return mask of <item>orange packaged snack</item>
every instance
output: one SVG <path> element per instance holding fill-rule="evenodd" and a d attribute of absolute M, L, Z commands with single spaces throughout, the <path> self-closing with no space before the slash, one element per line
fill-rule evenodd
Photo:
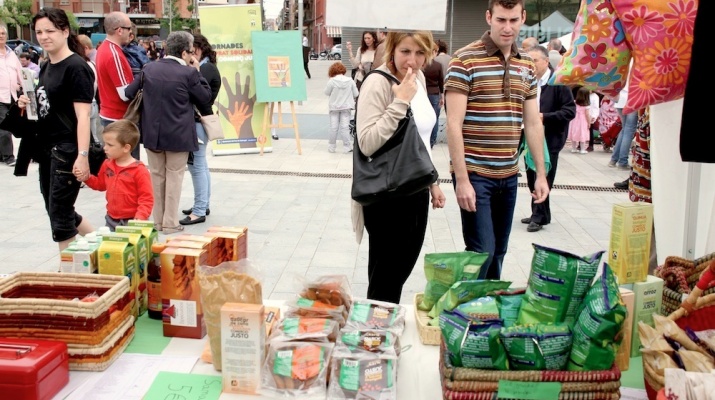
<path fill-rule="evenodd" d="M 288 341 L 292 340 L 303 341 L 327 341 L 335 343 L 339 333 L 339 325 L 335 320 L 319 318 L 297 317 L 287 317 L 282 320 L 274 331 L 270 338 L 272 340 Z"/>
<path fill-rule="evenodd" d="M 334 344 L 330 343 L 286 342 L 272 340 L 268 352 L 262 373 L 262 388 L 260 392 L 270 396 L 304 398 L 325 398 L 327 385 L 328 365 Z"/>

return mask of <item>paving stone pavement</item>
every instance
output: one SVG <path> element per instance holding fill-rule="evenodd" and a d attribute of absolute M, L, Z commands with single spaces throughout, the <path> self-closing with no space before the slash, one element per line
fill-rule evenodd
<path fill-rule="evenodd" d="M 188 226 L 185 232 L 201 234 L 211 225 L 248 226 L 248 257 L 263 273 L 264 295 L 268 298 L 282 300 L 295 295 L 298 276 L 311 277 L 326 274 L 344 274 L 348 276 L 355 296 L 366 296 L 368 241 L 356 244 L 350 218 L 351 154 L 329 153 L 327 149 L 327 97 L 323 95 L 330 61 L 310 61 L 312 79 L 308 80 L 308 100 L 296 107 L 301 135 L 302 154 L 297 154 L 297 144 L 291 129 L 280 129 L 271 153 L 222 156 L 209 156 L 209 165 L 212 170 L 211 214 L 206 223 Z M 567 149 L 560 154 L 556 185 L 578 186 L 582 188 L 555 188 L 551 196 L 553 222 L 537 233 L 527 233 L 520 219 L 530 215 L 530 201 L 525 176 L 521 178 L 509 249 L 501 277 L 522 286 L 526 284 L 532 255 L 532 242 L 585 255 L 608 247 L 612 204 L 628 201 L 627 192 L 613 190 L 613 183 L 625 179 L 626 172 L 606 166 L 611 155 L 600 150 L 585 155 L 573 154 Z M 0 178 L 3 188 L 0 199 L 5 208 L 0 238 L 0 273 L 19 271 L 56 271 L 59 264 L 57 245 L 52 242 L 48 220 L 39 190 L 37 166 L 31 165 L 28 177 L 13 177 L 12 168 L 0 164 Z M 464 249 L 459 212 L 451 184 L 442 184 L 448 202 L 444 209 L 431 210 L 422 253 L 460 251 Z M 85 187 L 80 192 L 75 208 L 97 227 L 104 224 L 105 204 L 104 194 Z M 425 282 L 421 257 L 403 290 L 402 303 L 411 303 L 415 293 L 423 291 Z M 433 150 L 434 161 L 442 179 L 449 179 L 448 151 L 446 143 L 438 143 Z M 181 209 L 192 205 L 193 191 L 190 175 L 187 170 L 182 186 Z"/>

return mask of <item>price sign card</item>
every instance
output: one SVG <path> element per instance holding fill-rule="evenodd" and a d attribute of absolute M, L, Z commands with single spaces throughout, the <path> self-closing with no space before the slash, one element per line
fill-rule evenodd
<path fill-rule="evenodd" d="M 561 383 L 557 382 L 524 382 L 518 381 L 500 380 L 498 384 L 498 389 L 497 398 L 502 399 L 542 400 L 558 400 L 561 389 Z"/>
<path fill-rule="evenodd" d="M 143 398 L 143 400 L 165 400 L 169 399 L 180 400 L 218 400 L 222 389 L 222 378 L 218 376 L 187 374 L 183 373 L 163 372 L 158 373 L 149 390 Z"/>

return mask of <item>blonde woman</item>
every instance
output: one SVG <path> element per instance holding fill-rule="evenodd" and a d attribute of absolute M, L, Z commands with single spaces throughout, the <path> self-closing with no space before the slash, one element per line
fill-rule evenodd
<path fill-rule="evenodd" d="M 426 31 L 411 32 L 389 32 L 385 44 L 386 63 L 375 70 L 386 72 L 400 81 L 399 86 L 380 74 L 371 74 L 365 80 L 358 99 L 356 137 L 361 152 L 367 156 L 371 156 L 386 143 L 395 132 L 400 121 L 406 118 L 408 107 L 412 110 L 414 120 L 426 149 L 431 156 L 429 141 L 436 118 L 428 97 L 422 68 L 433 59 L 433 39 L 431 33 Z M 445 197 L 437 182 L 429 188 L 412 195 L 381 201 L 363 207 L 354 201 L 353 208 L 353 222 L 358 241 L 362 239 L 363 226 L 369 234 L 368 282 L 367 298 L 399 304 L 403 286 L 410 275 L 421 249 L 426 231 L 430 198 L 433 208 L 444 208 Z"/>

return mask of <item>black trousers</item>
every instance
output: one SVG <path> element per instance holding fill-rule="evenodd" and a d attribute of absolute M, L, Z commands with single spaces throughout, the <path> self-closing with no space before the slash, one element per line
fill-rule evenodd
<path fill-rule="evenodd" d="M 548 225 L 551 221 L 550 200 L 550 196 L 548 196 L 545 201 L 537 205 L 532 198 L 531 203 L 532 212 L 531 221 L 541 225 Z M 549 152 L 551 167 L 546 177 L 549 189 L 551 190 L 555 179 L 558 162 L 559 152 Z M 536 172 L 530 169 L 527 169 L 527 181 L 530 191 L 533 192 L 536 179 Z"/>
<path fill-rule="evenodd" d="M 429 201 L 429 191 L 425 190 L 411 196 L 389 200 L 363 207 L 365 226 L 369 236 L 368 281 L 367 298 L 374 300 L 400 303 L 403 286 L 410 275 L 419 256 L 424 240 L 427 224 Z"/>
<path fill-rule="evenodd" d="M 309 79 L 311 79 L 311 75 L 308 66 L 308 61 L 304 61 L 304 69 Z"/>

